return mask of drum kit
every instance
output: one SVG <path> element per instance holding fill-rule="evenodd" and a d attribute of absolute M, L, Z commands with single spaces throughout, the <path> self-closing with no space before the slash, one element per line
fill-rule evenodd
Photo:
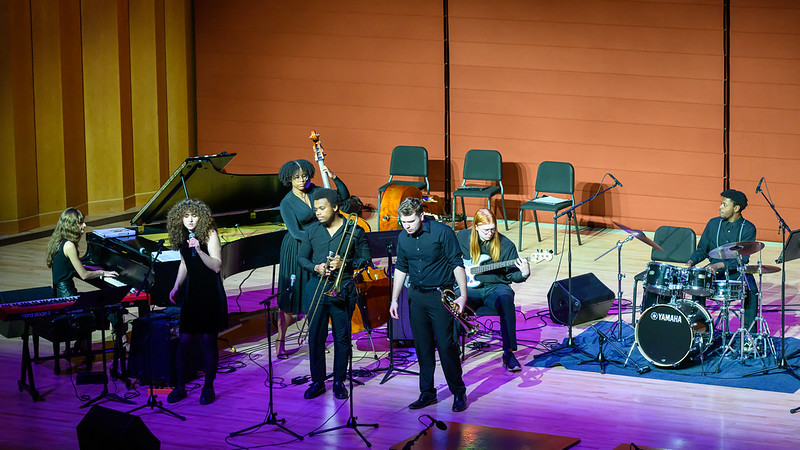
<path fill-rule="evenodd" d="M 686 361 L 699 358 L 703 362 L 704 355 L 711 349 L 715 342 L 715 330 L 719 329 L 722 352 L 717 369 L 726 355 L 741 360 L 749 357 L 764 358 L 770 350 L 774 356 L 775 351 L 761 307 L 761 275 L 780 272 L 780 267 L 760 264 L 744 265 L 742 258 L 759 252 L 764 246 L 763 242 L 743 241 L 723 245 L 710 251 L 709 258 L 725 260 L 736 260 L 737 273 L 733 273 L 734 279 L 730 277 L 728 270 L 722 270 L 725 278 L 717 278 L 716 273 L 706 267 L 681 267 L 659 262 L 648 262 L 646 272 L 644 286 L 646 292 L 640 320 L 635 325 L 635 343 L 628 355 L 638 346 L 643 357 L 657 367 L 676 367 Z M 758 274 L 758 303 L 755 322 L 748 330 L 743 322 L 744 304 L 748 291 L 754 290 L 755 286 L 748 286 L 747 278 L 738 274 Z M 715 321 L 705 304 L 708 300 L 718 304 L 718 316 Z M 738 316 L 741 324 L 736 331 L 730 332 L 730 320 L 732 315 Z M 738 336 L 738 345 L 734 347 L 734 342 Z"/>

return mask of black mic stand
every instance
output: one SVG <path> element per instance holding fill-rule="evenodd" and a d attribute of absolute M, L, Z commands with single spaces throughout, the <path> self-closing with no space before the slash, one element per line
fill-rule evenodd
<path fill-rule="evenodd" d="M 266 420 L 260 423 L 229 434 L 229 437 L 234 437 L 265 425 L 273 425 L 278 427 L 287 433 L 302 441 L 303 437 L 283 426 L 287 419 L 278 419 L 277 415 L 274 411 L 274 405 L 273 386 L 274 382 L 273 377 L 271 330 L 271 324 L 270 303 L 272 299 L 276 298 L 280 295 L 281 291 L 277 292 L 259 303 L 265 306 L 266 322 L 266 331 L 268 354 L 269 400 Z"/>
<path fill-rule="evenodd" d="M 572 286 L 572 249 L 571 245 L 572 239 L 570 231 L 574 217 L 574 211 L 580 206 L 593 200 L 602 194 L 612 189 L 618 185 L 618 182 L 609 187 L 596 193 L 591 197 L 565 210 L 554 217 L 554 221 L 563 215 L 567 215 L 568 253 L 567 252 L 568 264 L 568 294 L 567 298 L 568 316 L 567 327 L 568 325 L 568 337 L 565 343 L 560 346 L 555 347 L 547 351 L 534 356 L 532 360 L 548 355 L 559 352 L 564 351 L 568 354 L 575 352 L 579 352 L 590 358 L 595 358 L 590 354 L 576 345 L 573 335 L 573 317 Z M 575 227 L 577 233 L 577 223 Z"/>
<path fill-rule="evenodd" d="M 348 320 L 348 338 L 350 345 L 348 369 L 349 385 L 349 416 L 346 424 L 318 431 L 311 431 L 308 436 L 312 436 L 336 430 L 347 428 L 354 430 L 359 437 L 364 441 L 368 448 L 373 446 L 358 429 L 359 426 L 366 426 L 376 428 L 380 425 L 376 423 L 370 424 L 359 424 L 354 414 L 354 406 L 353 399 L 354 395 L 353 368 L 352 333 L 352 328 Z M 345 302 L 346 313 L 349 319 L 352 314 L 351 303 L 346 294 L 342 300 Z M 340 294 L 350 291 L 354 285 L 354 279 L 350 279 L 340 291 Z"/>
<path fill-rule="evenodd" d="M 185 422 L 185 417 L 174 412 L 163 406 L 163 402 L 158 400 L 154 390 L 152 350 L 152 335 L 151 304 L 151 295 L 148 288 L 147 292 L 148 301 L 146 319 L 148 325 L 147 356 L 149 372 L 149 395 L 146 403 L 128 411 L 129 414 L 147 407 L 151 409 L 156 408 L 160 411 L 166 413 Z M 158 258 L 163 250 L 164 241 L 160 240 L 158 246 L 156 253 L 151 259 L 151 263 L 137 292 L 137 296 L 147 286 L 148 280 L 151 273 Z"/>
<path fill-rule="evenodd" d="M 389 348 L 389 365 L 386 369 L 382 368 L 375 369 L 376 372 L 385 370 L 386 372 L 379 384 L 384 384 L 390 377 L 393 371 L 413 375 L 419 375 L 419 373 L 409 370 L 403 368 L 395 367 L 394 352 L 394 347 L 392 342 L 393 334 L 393 318 L 390 317 L 387 324 L 387 329 Z M 390 296 L 394 285 L 394 274 L 392 254 L 393 243 L 390 240 L 385 246 L 388 255 L 387 270 L 387 274 L 389 282 Z"/>
<path fill-rule="evenodd" d="M 782 235 L 782 251 L 778 261 L 775 261 L 781 263 L 782 270 L 781 291 L 781 356 L 775 367 L 767 368 L 743 375 L 766 374 L 771 371 L 778 369 L 800 380 L 800 376 L 794 371 L 798 366 L 789 365 L 785 351 L 786 344 L 785 333 L 785 326 L 786 298 L 785 294 L 786 278 L 786 262 L 797 259 L 800 255 L 800 247 L 796 246 L 790 247 L 789 244 L 798 241 L 800 230 L 791 231 L 788 225 L 778 212 L 774 205 L 760 188 L 759 191 L 767 202 L 775 214 L 778 220 Z M 787 229 L 792 233 L 787 241 L 786 234 Z M 794 408 L 789 412 L 796 413 L 800 408 Z M 799 352 L 794 352 L 788 358 L 794 357 Z"/>

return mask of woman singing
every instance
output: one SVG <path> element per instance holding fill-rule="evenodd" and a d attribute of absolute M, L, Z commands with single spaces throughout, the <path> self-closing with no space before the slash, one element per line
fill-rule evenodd
<path fill-rule="evenodd" d="M 180 326 L 180 337 L 176 362 L 176 386 L 167 397 L 168 403 L 174 403 L 186 397 L 185 378 L 193 337 L 199 336 L 203 354 L 205 379 L 199 403 L 205 405 L 214 401 L 215 395 L 213 387 L 218 361 L 217 335 L 219 331 L 227 327 L 227 299 L 219 272 L 221 268 L 221 243 L 209 207 L 198 199 L 185 199 L 174 205 L 168 214 L 167 225 L 171 247 L 180 251 L 181 260 L 174 286 L 170 294 L 171 301 L 181 303 Z"/>
<path fill-rule="evenodd" d="M 292 188 L 281 201 L 280 208 L 282 218 L 288 231 L 282 243 L 278 286 L 279 290 L 278 305 L 280 309 L 278 333 L 276 341 L 277 357 L 284 360 L 291 354 L 285 350 L 285 335 L 293 316 L 305 310 L 302 305 L 303 289 L 310 274 L 299 266 L 297 252 L 305 235 L 307 227 L 317 222 L 311 198 L 313 191 L 319 188 L 310 182 L 315 174 L 315 168 L 309 160 L 300 159 L 286 162 L 279 170 L 279 179 L 283 184 Z M 340 200 L 348 199 L 350 195 L 345 184 L 326 167 L 322 169 L 335 184 Z M 294 286 L 290 289 L 292 276 L 295 277 Z"/>

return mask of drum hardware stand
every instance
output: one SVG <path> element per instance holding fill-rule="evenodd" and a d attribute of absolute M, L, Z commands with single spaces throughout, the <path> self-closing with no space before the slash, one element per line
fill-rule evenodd
<path fill-rule="evenodd" d="M 746 341 L 753 342 L 753 338 L 748 328 L 745 328 L 744 321 L 744 304 L 746 296 L 746 291 L 745 287 L 747 283 L 744 271 L 744 264 L 742 263 L 741 256 L 737 256 L 738 262 L 738 270 L 743 283 L 739 293 L 739 298 L 736 300 L 741 300 L 741 311 L 740 326 L 730 337 L 726 345 L 723 337 L 724 349 L 717 364 L 715 373 L 720 373 L 722 361 L 729 350 L 733 351 L 732 346 L 733 342 L 737 335 L 740 336 L 739 345 L 739 360 L 745 360 L 745 353 L 744 346 Z M 725 268 L 725 276 L 726 284 L 730 285 L 728 270 Z"/>
<path fill-rule="evenodd" d="M 775 367 L 766 368 L 762 370 L 743 375 L 766 374 L 771 371 L 777 369 L 788 373 L 800 381 L 800 376 L 794 370 L 797 366 L 790 365 L 787 360 L 796 356 L 798 352 L 794 352 L 787 357 L 785 350 L 786 341 L 785 337 L 786 299 L 785 291 L 786 283 L 786 273 L 785 266 L 786 262 L 800 258 L 800 230 L 790 231 L 790 235 L 787 241 L 786 231 L 790 229 L 786 223 L 777 211 L 773 203 L 764 195 L 763 191 L 759 190 L 767 201 L 778 219 L 782 234 L 782 251 L 780 257 L 776 262 L 781 264 L 782 279 L 781 282 L 781 357 Z M 800 408 L 795 408 L 789 411 L 795 414 Z"/>
<path fill-rule="evenodd" d="M 757 358 L 761 358 L 763 363 L 763 358 L 767 357 L 771 350 L 775 363 L 777 363 L 777 353 L 773 342 L 767 321 L 763 318 L 762 289 L 762 261 L 759 254 L 758 267 L 758 273 L 759 277 L 757 298 L 758 302 L 757 309 L 757 314 L 751 327 L 755 327 L 755 332 L 753 336 L 753 347 Z M 763 357 L 758 349 L 760 342 L 764 342 L 763 347 Z"/>
<path fill-rule="evenodd" d="M 571 244 L 572 240 L 571 233 L 567 233 L 568 251 L 567 250 L 568 272 L 567 294 L 568 318 L 567 324 L 568 330 L 568 336 L 566 342 L 560 346 L 555 347 L 542 353 L 535 355 L 532 360 L 565 350 L 567 354 L 575 352 L 579 352 L 590 358 L 595 357 L 576 345 L 573 333 L 573 321 L 574 317 L 573 312 L 572 295 L 572 248 Z M 615 184 L 596 193 L 591 197 L 578 203 L 554 216 L 554 221 L 563 215 L 567 215 L 567 230 L 570 230 L 572 224 L 575 219 L 574 212 L 577 208 L 619 185 L 615 178 Z"/>
<path fill-rule="evenodd" d="M 153 335 L 152 329 L 151 310 L 152 306 L 151 301 L 151 295 L 148 289 L 147 294 L 148 303 L 147 306 L 146 317 L 148 330 L 147 357 L 150 372 L 149 381 L 149 392 L 148 399 L 146 403 L 128 411 L 129 414 L 147 407 L 151 409 L 156 408 L 160 411 L 179 419 L 185 421 L 186 417 L 178 414 L 163 406 L 162 401 L 157 400 L 157 396 L 154 392 L 153 366 L 152 351 L 152 344 L 151 340 Z M 147 286 L 148 280 L 157 261 L 163 249 L 164 240 L 160 240 L 155 255 L 151 259 L 150 265 L 137 292 L 137 296 Z"/>
<path fill-rule="evenodd" d="M 273 375 L 271 329 L 272 327 L 271 323 L 270 304 L 271 300 L 277 298 L 282 292 L 278 291 L 261 302 L 265 307 L 268 366 L 269 388 L 269 396 L 268 409 L 266 415 L 266 420 L 260 423 L 229 434 L 229 437 L 234 437 L 245 433 L 251 430 L 259 428 L 265 425 L 274 425 L 299 440 L 303 440 L 303 436 L 297 434 L 289 429 L 284 425 L 287 419 L 278 419 L 274 409 L 274 403 L 273 386 L 274 384 Z"/>
<path fill-rule="evenodd" d="M 617 342 L 623 342 L 622 329 L 623 324 L 622 315 L 622 279 L 626 276 L 621 271 L 621 258 L 622 246 L 635 238 L 635 234 L 628 234 L 628 237 L 624 240 L 620 241 L 618 240 L 614 247 L 611 248 L 593 260 L 597 261 L 604 256 L 609 253 L 615 248 L 617 249 L 618 257 L 618 281 L 617 300 L 618 314 L 617 321 L 611 329 L 610 335 L 613 335 L 614 327 L 617 327 L 618 331 Z M 595 328 L 593 327 L 600 337 L 601 343 L 604 336 Z M 602 343 L 601 346 L 601 350 L 598 359 L 602 354 Z M 601 365 L 601 373 L 602 369 L 602 362 Z"/>
<path fill-rule="evenodd" d="M 354 396 L 353 365 L 352 336 L 352 328 L 348 323 L 348 335 L 351 345 L 349 356 L 348 372 L 349 380 L 349 416 L 346 424 L 318 431 L 312 431 L 307 435 L 311 436 L 341 429 L 348 428 L 354 430 L 357 435 L 364 441 L 368 448 L 373 446 L 358 429 L 358 427 L 369 427 L 376 428 L 380 425 L 376 423 L 368 424 L 359 424 L 356 417 L 353 415 L 354 411 L 354 404 L 353 400 Z M 350 301 L 344 298 L 348 317 L 351 317 L 352 311 Z M 345 285 L 340 292 L 347 292 L 347 285 Z M 348 284 L 352 282 L 352 279 Z"/>

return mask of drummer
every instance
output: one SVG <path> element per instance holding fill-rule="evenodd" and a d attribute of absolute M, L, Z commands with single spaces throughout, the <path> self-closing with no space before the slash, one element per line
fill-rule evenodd
<path fill-rule="evenodd" d="M 719 210 L 719 217 L 712 218 L 706 225 L 696 248 L 687 264 L 691 267 L 709 257 L 710 263 L 707 268 L 715 271 L 717 279 L 725 279 L 726 270 L 730 280 L 739 280 L 741 276 L 738 269 L 738 262 L 736 258 L 728 259 L 716 259 L 709 256 L 709 252 L 724 245 L 744 241 L 755 241 L 756 235 L 756 229 L 754 224 L 743 217 L 742 212 L 746 207 L 748 202 L 745 194 L 737 190 L 729 189 L 720 193 L 722 198 Z M 757 310 L 757 288 L 754 278 L 751 274 L 745 274 L 747 282 L 744 304 L 744 326 L 753 333 L 755 330 L 750 329 L 754 321 Z M 749 253 L 741 257 L 743 265 L 748 263 Z"/>

